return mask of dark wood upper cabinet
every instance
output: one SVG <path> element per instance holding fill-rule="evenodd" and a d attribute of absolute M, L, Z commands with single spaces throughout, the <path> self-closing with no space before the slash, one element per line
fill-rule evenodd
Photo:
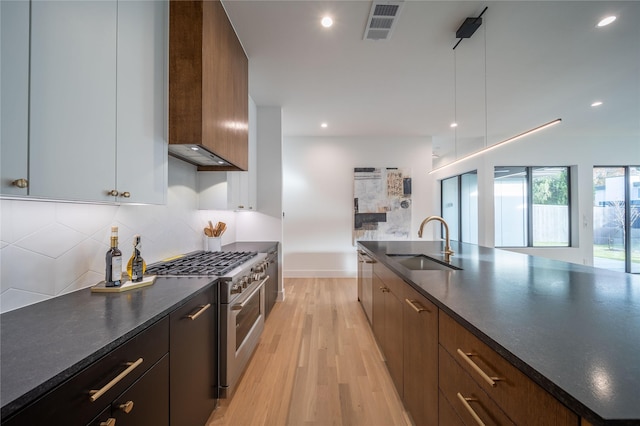
<path fill-rule="evenodd" d="M 170 5 L 169 75 L 169 152 L 187 161 L 197 164 L 200 170 L 248 170 L 248 59 L 220 1 L 216 0 L 193 1 L 171 0 Z M 195 145 L 206 150 L 229 163 L 224 165 L 205 165 L 196 158 L 187 157 L 190 149 Z"/>

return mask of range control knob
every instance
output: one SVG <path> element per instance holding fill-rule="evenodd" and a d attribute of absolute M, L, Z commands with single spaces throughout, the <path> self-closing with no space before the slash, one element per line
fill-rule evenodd
<path fill-rule="evenodd" d="M 237 294 L 242 292 L 242 286 L 239 286 L 236 284 L 231 287 L 230 294 Z"/>

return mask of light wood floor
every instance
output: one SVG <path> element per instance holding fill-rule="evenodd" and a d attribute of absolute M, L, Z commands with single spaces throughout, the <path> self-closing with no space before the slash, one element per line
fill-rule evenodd
<path fill-rule="evenodd" d="M 222 400 L 218 409 L 214 411 L 206 426 L 229 425 L 292 425 L 411 425 L 386 368 L 364 314 L 357 301 L 357 284 L 355 279 L 306 278 L 302 279 L 285 279 L 285 302 L 277 302 L 268 319 L 259 345 L 232 399 Z"/>

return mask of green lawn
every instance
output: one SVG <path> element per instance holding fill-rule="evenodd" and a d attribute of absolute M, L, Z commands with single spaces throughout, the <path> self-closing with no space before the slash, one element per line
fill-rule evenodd
<path fill-rule="evenodd" d="M 623 261 L 625 260 L 625 254 L 623 248 L 617 248 L 609 249 L 608 245 L 594 245 L 594 257 Z M 640 252 L 637 250 L 632 250 L 632 263 L 640 263 Z"/>

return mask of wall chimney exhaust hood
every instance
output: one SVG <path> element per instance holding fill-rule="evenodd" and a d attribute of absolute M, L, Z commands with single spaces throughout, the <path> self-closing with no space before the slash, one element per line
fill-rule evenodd
<path fill-rule="evenodd" d="M 230 163 L 218 156 L 201 145 L 193 144 L 169 144 L 169 154 L 182 160 L 197 166 L 222 167 L 233 167 Z"/>
<path fill-rule="evenodd" d="M 243 171 L 248 169 L 248 108 L 249 104 L 248 85 L 248 59 L 220 0 L 171 0 L 170 5 L 169 44 L 169 154 L 195 165 L 202 171 Z"/>

